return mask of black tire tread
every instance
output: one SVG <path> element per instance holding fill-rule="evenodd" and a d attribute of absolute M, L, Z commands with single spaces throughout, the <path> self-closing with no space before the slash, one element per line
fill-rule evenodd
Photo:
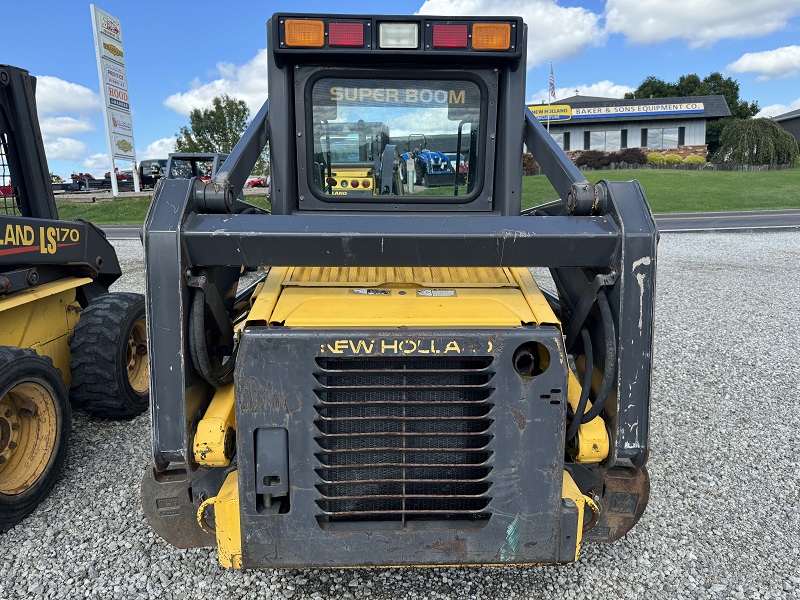
<path fill-rule="evenodd" d="M 144 298 L 140 293 L 114 292 L 97 297 L 84 309 L 70 341 L 72 385 L 70 392 L 71 404 L 97 417 L 115 419 L 130 419 L 145 411 L 149 403 L 148 394 L 136 394 L 127 382 L 127 372 L 119 372 L 126 365 L 117 365 L 120 337 L 124 337 L 125 344 L 131 331 L 123 331 L 129 312 L 137 309 L 138 305 L 144 306 Z"/>

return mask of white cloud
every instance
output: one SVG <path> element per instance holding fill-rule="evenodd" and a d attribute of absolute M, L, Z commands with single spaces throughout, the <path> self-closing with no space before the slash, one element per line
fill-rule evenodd
<path fill-rule="evenodd" d="M 101 100 L 98 94 L 86 87 L 55 77 L 43 75 L 37 76 L 36 93 L 37 107 L 39 114 L 45 116 L 60 113 L 73 113 L 86 114 L 101 109 Z"/>
<path fill-rule="evenodd" d="M 756 116 L 757 118 L 768 117 L 776 117 L 792 111 L 800 109 L 800 98 L 797 99 L 786 104 L 775 104 L 762 108 Z"/>
<path fill-rule="evenodd" d="M 611 33 L 622 33 L 632 42 L 640 44 L 651 44 L 663 42 L 670 39 L 686 39 L 691 47 L 708 47 L 723 39 L 756 37 L 766 35 L 786 28 L 790 19 L 800 13 L 800 0 L 705 0 L 701 2 L 694 0 L 608 0 L 606 7 L 606 30 Z"/>
<path fill-rule="evenodd" d="M 43 136 L 43 141 L 46 155 L 49 160 L 77 160 L 85 155 L 87 148 L 86 143 L 72 138 L 59 136 L 52 137 L 48 136 Z"/>
<path fill-rule="evenodd" d="M 560 60 L 580 55 L 588 47 L 601 45 L 604 40 L 604 34 L 600 22 L 601 16 L 586 9 L 577 7 L 562 7 L 553 0 L 426 0 L 417 14 L 438 15 L 521 15 L 528 27 L 528 46 L 527 61 L 528 67 L 544 64 L 553 60 Z"/>
<path fill-rule="evenodd" d="M 191 82 L 189 91 L 171 95 L 164 101 L 164 105 L 180 114 L 187 115 L 193 108 L 206 108 L 210 106 L 213 98 L 225 94 L 238 99 L 244 100 L 248 105 L 252 117 L 260 109 L 267 97 L 267 67 L 266 48 L 257 53 L 255 57 L 246 64 L 239 66 L 226 62 L 217 63 L 216 68 L 219 78 L 203 84 L 198 78 Z"/>
<path fill-rule="evenodd" d="M 78 119 L 67 116 L 54 117 L 44 118 L 40 120 L 40 126 L 43 136 L 67 136 L 92 132 L 95 129 L 92 123 L 86 119 Z"/>
<path fill-rule="evenodd" d="M 590 84 L 579 84 L 562 88 L 556 88 L 556 98 L 561 99 L 574 96 L 577 90 L 579 95 L 584 96 L 592 96 L 610 98 L 623 98 L 625 94 L 635 91 L 635 88 L 622 84 L 617 84 L 609 80 L 604 80 L 599 82 Z M 534 93 L 530 98 L 529 103 L 541 103 L 543 100 L 546 104 L 550 89 L 544 88 Z"/>
<path fill-rule="evenodd" d="M 89 156 L 82 161 L 81 165 L 83 168 L 91 170 L 95 176 L 100 171 L 109 171 L 110 167 L 110 161 L 107 153 L 98 153 Z M 100 173 L 101 177 L 102 173 Z"/>
<path fill-rule="evenodd" d="M 795 45 L 778 48 L 774 50 L 744 54 L 737 60 L 727 66 L 727 70 L 737 73 L 758 73 L 757 80 L 764 81 L 772 79 L 793 77 L 800 73 L 800 46 Z"/>
<path fill-rule="evenodd" d="M 175 151 L 175 142 L 177 138 L 174 135 L 173 137 L 163 138 L 156 140 L 148 145 L 142 150 L 137 151 L 137 160 L 156 159 L 167 158 L 168 154 Z"/>

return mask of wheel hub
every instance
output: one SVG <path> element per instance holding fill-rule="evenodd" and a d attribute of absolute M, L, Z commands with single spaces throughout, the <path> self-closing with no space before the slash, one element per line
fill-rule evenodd
<path fill-rule="evenodd" d="M 127 370 L 128 380 L 131 386 L 138 394 L 146 393 L 149 387 L 148 362 L 146 334 L 146 323 L 143 317 L 134 326 L 128 339 L 127 352 Z"/>
<path fill-rule="evenodd" d="M 19 420 L 19 416 L 9 402 L 3 400 L 0 404 L 0 470 L 1 472 L 13 455 L 19 444 L 19 433 L 21 428 Z"/>
<path fill-rule="evenodd" d="M 58 433 L 55 403 L 53 396 L 48 388 L 37 382 L 26 381 L 13 386 L 0 400 L 0 494 L 13 495 L 20 494 L 32 486 L 45 470 L 53 454 Z"/>

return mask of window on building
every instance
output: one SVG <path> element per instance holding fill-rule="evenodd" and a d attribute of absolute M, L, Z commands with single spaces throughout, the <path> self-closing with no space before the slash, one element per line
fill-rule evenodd
<path fill-rule="evenodd" d="M 601 151 L 605 151 L 605 132 L 592 131 L 590 134 L 590 150 Z"/>
<path fill-rule="evenodd" d="M 610 152 L 615 151 L 619 151 L 621 148 L 621 131 L 607 131 L 606 134 L 606 144 L 605 151 Z"/>
<path fill-rule="evenodd" d="M 679 128 L 674 128 L 652 129 L 647 129 L 647 142 L 646 147 L 653 150 L 666 149 L 673 149 L 678 148 Z"/>
<path fill-rule="evenodd" d="M 566 151 L 570 151 L 570 133 L 568 132 L 556 133 L 554 132 L 550 134 L 556 143 L 562 150 Z"/>
<path fill-rule="evenodd" d="M 605 152 L 619 151 L 623 146 L 623 132 L 619 130 L 615 131 L 597 131 L 587 132 L 589 138 L 588 149 Z"/>

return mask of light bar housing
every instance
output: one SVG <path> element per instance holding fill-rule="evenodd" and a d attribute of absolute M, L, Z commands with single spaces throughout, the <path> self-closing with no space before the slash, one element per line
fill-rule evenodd
<path fill-rule="evenodd" d="M 278 13 L 273 17 L 268 34 L 270 44 L 276 56 L 291 54 L 296 61 L 325 61 L 324 54 L 351 55 L 350 60 L 359 62 L 363 59 L 373 63 L 400 61 L 410 63 L 424 56 L 438 62 L 448 57 L 463 57 L 471 63 L 498 60 L 514 62 L 521 58 L 524 47 L 523 23 L 521 17 L 464 17 L 457 19 L 419 15 L 390 16 L 376 15 L 361 17 L 354 15 L 333 15 Z M 323 23 L 323 45 L 302 46 L 287 37 L 287 23 L 305 20 Z M 357 36 L 363 31 L 363 41 Z M 312 41 L 319 42 L 316 35 Z"/>

